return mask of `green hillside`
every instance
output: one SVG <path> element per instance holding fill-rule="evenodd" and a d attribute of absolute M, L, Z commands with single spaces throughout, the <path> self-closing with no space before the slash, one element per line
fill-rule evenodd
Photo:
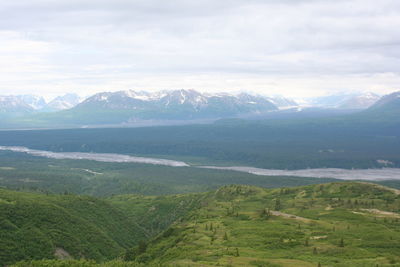
<path fill-rule="evenodd" d="M 148 263 L 161 263 L 161 266 L 303 266 L 376 266 L 400 266 L 400 202 L 399 191 L 393 191 L 376 185 L 360 183 L 332 183 L 332 184 L 283 189 L 268 190 L 249 186 L 226 186 L 212 194 L 203 203 L 203 207 L 191 213 L 191 217 L 176 224 L 150 243 L 146 251 L 139 254 L 137 248 L 132 254 L 137 261 Z"/>
<path fill-rule="evenodd" d="M 35 194 L 15 192 L 0 190 L 0 232 L 1 236 L 0 243 L 0 261 L 1 265 L 29 258 L 37 259 L 48 258 L 53 258 L 57 255 L 68 257 L 81 257 L 101 259 L 110 259 L 117 256 L 125 248 L 133 245 L 139 240 L 145 237 L 143 231 L 138 227 L 136 222 L 132 221 L 120 211 L 104 201 L 90 197 L 65 195 L 61 196 L 50 196 Z"/>
<path fill-rule="evenodd" d="M 136 228 L 143 228 L 148 239 L 119 254 L 118 260 L 102 263 L 78 260 L 81 256 L 75 255 L 75 261 L 57 261 L 53 260 L 25 261 L 16 266 L 208 266 L 361 266 L 400 266 L 400 194 L 398 190 L 367 183 L 345 182 L 280 189 L 263 189 L 258 187 L 239 185 L 225 186 L 216 191 L 198 194 L 160 197 L 142 197 L 129 195 L 115 196 L 106 200 L 96 200 L 92 198 L 80 197 L 83 202 L 90 200 L 94 203 L 105 203 L 139 224 Z M 72 196 L 51 196 L 56 203 L 65 201 Z M 7 194 L 2 191 L 2 205 L 16 205 L 5 202 L 16 201 L 6 198 Z M 112 257 L 109 253 L 107 257 L 98 257 L 97 262 Z M 49 197 L 36 195 L 34 201 Z M 27 197 L 27 194 L 7 192 L 13 194 Z M 126 233 L 126 239 L 131 234 L 139 233 Z M 115 238 L 113 230 L 109 234 Z M 31 236 L 40 236 L 38 232 Z M 54 228 L 53 224 L 46 228 Z M 157 235 L 163 229 L 167 229 Z"/>
<path fill-rule="evenodd" d="M 174 221 L 196 205 L 196 198 L 192 196 L 147 197 L 133 196 L 126 197 L 122 196 L 117 197 L 111 201 L 87 196 L 65 195 L 49 195 L 17 192 L 0 189 L 0 266 L 23 260 L 35 259 L 74 258 L 84 258 L 99 261 L 110 260 L 119 256 L 128 248 L 132 247 L 142 240 L 148 239 L 165 229 Z M 120 202 L 121 198 L 127 200 L 123 203 L 133 203 L 128 211 Z M 151 216 L 153 221 L 143 220 Z"/>

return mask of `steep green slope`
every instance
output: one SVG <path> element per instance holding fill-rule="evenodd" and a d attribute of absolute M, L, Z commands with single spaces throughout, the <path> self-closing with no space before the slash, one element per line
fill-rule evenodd
<path fill-rule="evenodd" d="M 147 237 L 153 237 L 169 227 L 172 223 L 185 217 L 187 213 L 199 207 L 202 201 L 206 198 L 207 194 L 205 193 L 198 194 L 188 194 L 164 196 L 149 196 L 127 195 L 121 195 L 110 197 L 107 201 L 124 212 L 125 215 L 135 220 L 138 224 L 145 232 Z"/>
<path fill-rule="evenodd" d="M 105 201 L 90 197 L 65 195 L 61 196 L 52 196 L 8 191 L 0 189 L 0 265 L 11 263 L 24 259 L 36 259 L 62 257 L 82 257 L 100 260 L 117 257 L 125 248 L 132 246 L 140 240 L 145 238 L 145 234 L 135 221 L 130 219 L 120 211 Z"/>
<path fill-rule="evenodd" d="M 376 185 L 360 183 L 334 183 L 332 184 L 283 189 L 267 190 L 249 186 L 226 186 L 210 195 L 201 208 L 192 213 L 190 217 L 176 224 L 150 243 L 146 250 L 134 249 L 130 255 L 138 261 L 148 263 L 159 263 L 163 266 L 307 266 L 313 267 L 320 266 L 400 266 L 400 202 L 399 191 L 393 191 Z"/>
<path fill-rule="evenodd" d="M 164 230 L 172 223 L 196 207 L 202 195 L 184 195 L 156 197 L 147 197 L 131 195 L 114 197 L 109 199 L 100 199 L 87 196 L 65 195 L 49 195 L 18 192 L 0 189 L 0 266 L 16 262 L 20 260 L 63 258 L 85 258 L 99 261 L 110 260 L 123 254 L 125 250 L 135 245 L 140 241 L 149 239 Z"/>

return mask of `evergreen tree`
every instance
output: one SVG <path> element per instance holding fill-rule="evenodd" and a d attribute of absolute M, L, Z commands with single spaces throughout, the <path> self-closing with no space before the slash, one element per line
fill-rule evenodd
<path fill-rule="evenodd" d="M 344 247 L 344 241 L 342 237 L 339 244 L 339 247 Z"/>
<path fill-rule="evenodd" d="M 226 232 L 225 231 L 223 239 L 227 241 L 228 240 L 228 236 Z"/>
<path fill-rule="evenodd" d="M 278 211 L 279 210 L 281 209 L 281 204 L 280 199 L 276 199 L 275 204 L 275 205 L 274 209 Z"/>
<path fill-rule="evenodd" d="M 240 256 L 239 251 L 239 250 L 237 247 L 235 251 L 235 256 L 238 257 Z"/>

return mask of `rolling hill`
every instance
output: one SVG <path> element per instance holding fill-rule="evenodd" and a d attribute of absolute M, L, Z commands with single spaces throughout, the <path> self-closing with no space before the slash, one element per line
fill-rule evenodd
<path fill-rule="evenodd" d="M 348 182 L 279 189 L 264 189 L 252 186 L 238 185 L 225 186 L 215 191 L 189 196 L 197 198 L 200 205 L 183 214 L 168 228 L 160 234 L 126 251 L 114 265 L 100 264 L 99 266 L 171 266 L 301 266 L 309 267 L 326 266 L 399 266 L 400 262 L 400 200 L 399 191 L 373 184 Z M 142 199 L 126 195 L 114 197 L 108 200 L 126 214 L 135 214 L 135 207 L 141 206 Z M 59 261 L 28 261 L 17 266 L 61 266 Z M 66 261 L 63 266 L 98 266 L 93 262 L 82 262 Z M 154 216 L 148 214 L 146 221 Z M 160 205 L 150 209 L 156 211 Z"/>
<path fill-rule="evenodd" d="M 135 259 L 140 262 L 160 263 L 167 266 L 316 266 L 373 266 L 393 266 L 400 263 L 400 253 L 399 230 L 400 220 L 399 207 L 400 201 L 399 192 L 370 184 L 354 183 L 334 183 L 325 185 L 316 185 L 304 187 L 268 190 L 249 186 L 230 186 L 224 187 L 211 194 L 201 208 L 191 213 L 189 217 L 174 225 L 163 234 L 149 243 L 145 252 L 140 253 L 136 250 Z"/>

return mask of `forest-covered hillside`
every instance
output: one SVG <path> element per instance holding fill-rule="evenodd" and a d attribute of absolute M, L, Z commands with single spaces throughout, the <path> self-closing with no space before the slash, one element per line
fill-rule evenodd
<path fill-rule="evenodd" d="M 0 266 L 30 259 L 48 259 L 59 258 L 63 259 L 78 258 L 93 259 L 97 261 L 104 261 L 119 257 L 127 249 L 137 244 L 141 241 L 151 238 L 166 228 L 173 222 L 197 205 L 198 198 L 194 196 L 145 197 L 131 195 L 127 197 L 120 196 L 113 199 L 101 199 L 87 196 L 69 195 L 54 195 L 19 192 L 0 189 Z M 126 207 L 129 202 L 133 204 Z M 121 199 L 125 200 L 122 204 Z"/>
<path fill-rule="evenodd" d="M 82 256 L 79 252 L 64 245 L 63 240 L 45 241 L 50 235 L 34 223 L 39 214 L 46 216 L 48 208 L 38 204 L 50 200 L 56 210 L 70 209 L 71 215 L 83 211 L 84 203 L 92 206 L 92 212 L 101 213 L 103 203 L 123 216 L 113 223 L 117 231 L 111 229 L 106 220 L 101 223 L 102 229 L 111 240 L 104 243 L 96 242 L 97 253 L 102 251 L 100 245 L 107 247 L 117 239 L 122 248 L 130 245 L 124 240 L 140 238 L 137 229 L 143 228 L 148 235 L 130 248 L 119 249 L 115 247 L 114 254 L 118 254 L 112 262 L 99 263 L 99 266 L 361 266 L 400 266 L 400 195 L 398 190 L 367 183 L 348 182 L 277 189 L 265 189 L 257 187 L 240 185 L 225 186 L 213 192 L 190 195 L 180 195 L 165 197 L 141 197 L 129 195 L 116 196 L 103 200 L 86 197 L 70 196 L 48 196 L 14 192 L 2 190 L 0 207 L 4 209 L 12 205 L 21 205 L 27 198 L 34 207 L 25 216 L 35 230 L 30 232 L 30 239 L 21 239 L 22 245 L 40 237 L 41 243 L 35 242 L 35 247 L 40 246 L 52 248 L 45 250 L 47 254 L 39 254 L 40 250 L 25 250 L 25 260 L 16 266 L 97 266 L 97 262 L 112 258 L 112 252 L 107 250 L 107 256 L 94 254 L 85 257 L 96 261 L 78 261 Z M 32 261 L 28 258 L 54 258 L 54 250 L 58 247 L 62 247 L 75 258 L 75 261 Z M 9 229 L 16 232 L 22 231 L 21 216 L 2 212 Z M 68 232 L 68 226 L 64 232 L 77 235 L 75 241 L 85 237 L 87 228 L 74 227 L 74 232 Z M 126 217 L 135 222 L 132 231 L 120 236 Z M 57 229 L 54 223 L 61 218 L 51 215 L 49 219 L 41 218 L 47 224 L 46 229 Z M 159 226 L 163 231 L 148 232 L 153 224 L 164 220 L 168 223 Z M 81 205 L 65 205 L 60 204 L 72 199 L 79 200 Z M 0 242 L 18 242 L 10 236 Z M 3 231 L 2 236 L 6 236 L 8 231 Z M 115 219 L 115 214 L 108 214 Z M 10 263 L 17 259 L 9 259 Z"/>

